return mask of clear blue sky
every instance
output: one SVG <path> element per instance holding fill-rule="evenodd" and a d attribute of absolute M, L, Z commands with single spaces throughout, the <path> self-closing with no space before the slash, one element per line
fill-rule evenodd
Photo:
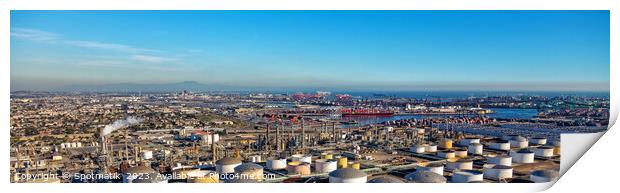
<path fill-rule="evenodd" d="M 309 88 L 408 90 L 436 89 L 441 90 L 609 90 L 609 11 L 11 11 L 11 90 L 26 89 L 42 89 L 74 84 L 145 83 L 169 83 L 185 81 L 196 81 L 208 84 L 254 87 Z"/>

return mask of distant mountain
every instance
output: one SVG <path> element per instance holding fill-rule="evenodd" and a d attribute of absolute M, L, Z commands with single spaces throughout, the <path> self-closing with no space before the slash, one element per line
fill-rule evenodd
<path fill-rule="evenodd" d="M 230 87 L 203 84 L 195 81 L 185 81 L 183 82 L 174 83 L 156 84 L 147 84 L 125 83 L 110 84 L 96 85 L 70 85 L 59 88 L 60 91 L 73 91 L 96 92 L 136 92 L 140 91 L 145 92 L 167 92 L 188 90 L 189 91 L 205 91 L 220 90 L 224 90 L 235 89 Z"/>

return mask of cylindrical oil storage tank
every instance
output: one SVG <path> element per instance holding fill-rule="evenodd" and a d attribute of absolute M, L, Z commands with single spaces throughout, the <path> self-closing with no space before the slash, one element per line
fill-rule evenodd
<path fill-rule="evenodd" d="M 330 160 L 320 159 L 315 161 L 315 167 L 316 173 L 328 173 L 337 169 L 337 162 L 334 160 Z"/>
<path fill-rule="evenodd" d="M 262 158 L 261 155 L 254 155 L 250 156 L 250 158 L 251 162 L 255 162 L 254 163 L 258 162 L 262 162 Z"/>
<path fill-rule="evenodd" d="M 512 166 L 496 165 L 491 164 L 487 164 L 483 166 L 483 174 L 484 178 L 495 180 L 498 180 L 512 178 L 513 170 Z"/>
<path fill-rule="evenodd" d="M 142 151 L 142 158 L 147 160 L 152 159 L 153 155 L 153 152 L 150 150 L 146 150 Z"/>
<path fill-rule="evenodd" d="M 329 173 L 329 183 L 366 183 L 367 179 L 367 174 L 363 171 L 351 168 L 341 168 L 336 170 Z"/>
<path fill-rule="evenodd" d="M 550 146 L 540 146 L 542 147 L 538 147 L 534 150 L 535 156 L 546 157 L 552 157 L 554 154 L 554 148 Z"/>
<path fill-rule="evenodd" d="M 347 168 L 348 164 L 348 160 L 347 157 L 339 156 L 341 157 L 337 157 L 337 167 L 340 168 Z"/>
<path fill-rule="evenodd" d="M 410 147 L 410 152 L 413 153 L 424 153 L 426 149 L 427 145 L 423 144 L 416 144 Z"/>
<path fill-rule="evenodd" d="M 197 171 L 188 173 L 188 176 L 187 183 L 219 183 L 219 178 L 218 174 L 214 171 L 204 170 L 201 170 Z"/>
<path fill-rule="evenodd" d="M 510 140 L 510 144 L 512 148 L 525 148 L 529 146 L 528 141 L 525 137 L 517 136 Z"/>
<path fill-rule="evenodd" d="M 554 155 L 560 155 L 561 153 L 560 141 L 555 141 L 553 142 L 554 150 Z"/>
<path fill-rule="evenodd" d="M 472 137 L 467 137 L 465 138 L 461 140 L 460 140 L 459 144 L 462 146 L 467 146 L 472 143 L 480 143 L 480 138 Z"/>
<path fill-rule="evenodd" d="M 533 163 L 534 161 L 534 152 L 528 149 L 519 149 L 521 150 L 511 152 L 512 161 L 515 163 Z"/>
<path fill-rule="evenodd" d="M 547 138 L 543 137 L 533 137 L 529 139 L 529 143 L 535 145 L 545 145 L 547 142 Z"/>
<path fill-rule="evenodd" d="M 422 163 L 424 164 L 420 164 L 420 166 L 416 167 L 416 171 L 430 171 L 436 173 L 440 175 L 443 175 L 444 171 L 444 165 L 440 163 Z"/>
<path fill-rule="evenodd" d="M 257 164 L 253 163 L 244 163 L 234 168 L 235 174 L 241 178 L 246 179 L 250 179 L 259 180 L 257 181 L 263 180 L 263 167 Z"/>
<path fill-rule="evenodd" d="M 407 182 L 414 183 L 446 183 L 447 179 L 442 175 L 433 172 L 427 171 L 417 171 L 406 175 L 404 178 Z"/>
<path fill-rule="evenodd" d="M 293 161 L 297 161 L 301 162 L 310 163 L 311 165 L 312 161 L 312 157 L 309 155 L 296 154 L 292 156 L 291 155 L 291 160 Z"/>
<path fill-rule="evenodd" d="M 375 177 L 369 180 L 368 183 L 404 183 L 404 181 L 398 178 L 390 176 L 378 176 L 380 177 Z"/>
<path fill-rule="evenodd" d="M 530 175 L 530 180 L 536 183 L 551 182 L 555 181 L 559 176 L 559 172 L 554 170 L 535 170 L 537 171 L 533 171 Z"/>
<path fill-rule="evenodd" d="M 502 136 L 502 139 L 508 141 L 513 139 L 517 137 L 521 137 L 519 135 L 511 134 L 512 135 L 508 135 Z"/>
<path fill-rule="evenodd" d="M 473 160 L 465 158 L 461 158 L 463 159 L 449 159 L 446 164 L 446 168 L 452 170 L 469 170 L 473 169 Z"/>
<path fill-rule="evenodd" d="M 480 143 L 470 143 L 468 146 L 468 153 L 474 155 L 481 155 L 483 152 L 483 145 Z"/>
<path fill-rule="evenodd" d="M 456 183 L 463 183 L 478 182 L 483 181 L 483 172 L 477 170 L 473 170 L 469 169 L 471 170 L 458 170 L 453 173 L 452 177 L 451 182 Z"/>
<path fill-rule="evenodd" d="M 329 153 L 321 153 L 321 159 L 325 159 L 328 160 L 333 159 L 333 154 Z"/>
<path fill-rule="evenodd" d="M 432 153 L 438 152 L 437 151 L 438 145 L 434 144 L 427 144 L 429 145 L 425 146 L 425 152 Z"/>
<path fill-rule="evenodd" d="M 468 152 L 467 148 L 456 148 L 454 149 L 455 155 L 455 157 L 464 158 L 468 156 Z"/>
<path fill-rule="evenodd" d="M 437 154 L 438 157 L 447 158 L 445 159 L 455 158 L 456 156 L 456 155 L 454 150 L 441 150 L 443 151 L 438 151 Z"/>
<path fill-rule="evenodd" d="M 499 150 L 510 150 L 511 146 L 509 141 L 505 140 L 498 140 L 491 142 L 489 148 Z"/>
<path fill-rule="evenodd" d="M 453 141 L 450 139 L 442 139 L 440 142 L 439 147 L 446 149 L 449 149 L 453 147 Z"/>
<path fill-rule="evenodd" d="M 512 157 L 507 155 L 496 155 L 492 154 L 494 155 L 487 155 L 486 157 L 488 165 L 489 164 L 497 165 L 512 166 Z"/>
<path fill-rule="evenodd" d="M 287 165 L 287 160 L 283 158 L 269 158 L 266 163 L 266 167 L 271 170 L 277 170 L 286 169 Z"/>
<path fill-rule="evenodd" d="M 361 169 L 361 164 L 358 162 L 353 162 L 349 164 L 351 168 L 355 169 L 359 169 L 357 170 Z"/>
<path fill-rule="evenodd" d="M 293 161 L 291 162 L 289 162 L 287 167 L 287 171 L 289 175 L 307 175 L 311 174 L 310 164 L 305 162 Z"/>
<path fill-rule="evenodd" d="M 221 174 L 234 173 L 234 168 L 240 165 L 241 165 L 241 161 L 239 158 L 231 157 L 226 157 L 216 161 L 216 169 L 217 173 Z"/>

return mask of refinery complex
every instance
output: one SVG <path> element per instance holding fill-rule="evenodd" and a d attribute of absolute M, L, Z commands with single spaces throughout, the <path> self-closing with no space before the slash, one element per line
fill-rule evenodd
<path fill-rule="evenodd" d="M 430 95 L 410 96 L 373 93 L 362 95 L 321 91 L 303 92 L 206 92 L 180 91 L 168 92 L 11 92 L 11 120 L 10 174 L 12 183 L 528 183 L 549 182 L 557 180 L 561 153 L 560 133 L 592 133 L 606 130 L 609 117 L 609 98 L 597 96 L 524 94 L 447 97 Z"/>

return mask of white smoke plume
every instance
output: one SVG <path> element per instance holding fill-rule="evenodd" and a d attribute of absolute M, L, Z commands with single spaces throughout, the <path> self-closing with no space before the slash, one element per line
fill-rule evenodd
<path fill-rule="evenodd" d="M 101 136 L 105 136 L 116 130 L 133 125 L 140 123 L 143 120 L 133 117 L 128 117 L 127 119 L 123 120 L 118 120 L 112 123 L 113 124 L 106 125 L 102 131 L 101 132 Z"/>

